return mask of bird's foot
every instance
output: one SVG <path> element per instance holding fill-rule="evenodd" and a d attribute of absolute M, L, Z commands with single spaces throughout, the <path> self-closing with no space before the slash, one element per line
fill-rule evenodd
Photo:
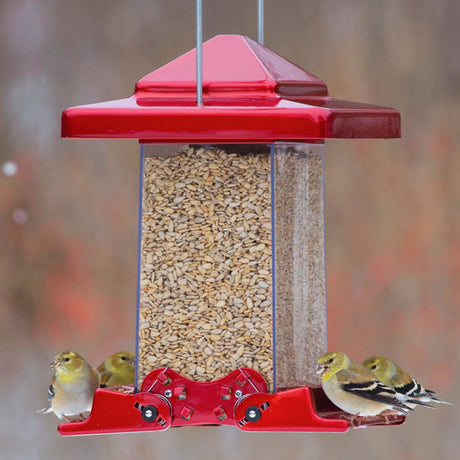
<path fill-rule="evenodd" d="M 63 414 L 63 419 L 67 421 L 68 422 L 80 422 L 85 421 L 87 417 L 83 414 L 81 413 L 75 416 L 67 416 Z"/>
<path fill-rule="evenodd" d="M 128 394 L 133 394 L 134 392 L 134 385 L 115 385 L 117 386 L 107 387 L 106 388 L 107 390 L 116 391 Z"/>
<path fill-rule="evenodd" d="M 358 416 L 360 415 L 353 414 L 344 413 L 340 415 L 340 418 L 346 420 L 352 428 L 356 428 L 361 426 L 361 423 L 362 417 Z"/>

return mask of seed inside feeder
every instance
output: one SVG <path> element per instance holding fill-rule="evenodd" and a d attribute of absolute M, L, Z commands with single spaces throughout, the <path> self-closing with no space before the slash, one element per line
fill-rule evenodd
<path fill-rule="evenodd" d="M 274 169 L 271 174 L 270 145 L 210 147 L 144 146 L 140 296 L 139 303 L 139 335 L 138 386 L 154 367 L 169 366 L 192 380 L 207 381 L 223 377 L 238 366 L 247 366 L 262 373 L 271 389 L 273 385 L 274 358 L 276 354 L 278 387 L 284 388 L 317 383 L 313 368 L 317 357 L 325 348 L 325 321 L 324 232 L 322 182 L 322 145 L 301 144 L 300 148 L 284 144 L 272 146 Z M 276 282 L 275 334 L 273 334 L 273 278 Z M 274 207 L 272 211 L 271 177 L 274 177 Z M 274 215 L 276 238 L 272 237 L 272 219 Z M 272 255 L 275 250 L 275 277 L 272 268 Z"/>
<path fill-rule="evenodd" d="M 140 383 L 153 366 L 169 366 L 191 379 L 205 381 L 223 377 L 238 366 L 246 366 L 262 372 L 271 385 L 273 371 L 271 288 L 272 283 L 271 254 L 270 153 L 244 154 L 227 152 L 218 148 L 189 147 L 163 155 L 152 154 L 147 146 L 144 167 L 141 267 L 140 320 L 138 379 Z"/>

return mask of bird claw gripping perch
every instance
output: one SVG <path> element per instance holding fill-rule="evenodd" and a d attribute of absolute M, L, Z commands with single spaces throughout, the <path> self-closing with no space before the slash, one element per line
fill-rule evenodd
<path fill-rule="evenodd" d="M 163 431 L 170 427 L 198 425 L 233 425 L 244 431 L 344 432 L 353 427 L 361 428 L 373 424 L 402 424 L 406 418 L 402 416 L 390 421 L 377 419 L 368 424 L 364 419 L 357 424 L 343 417 L 344 413 L 332 405 L 320 388 L 302 387 L 283 391 L 273 394 L 268 393 L 266 382 L 261 374 L 251 368 L 238 368 L 222 378 L 211 382 L 197 382 L 187 379 L 172 369 L 160 368 L 152 371 L 144 379 L 140 391 L 134 394 L 127 394 L 100 388 L 95 392 L 91 414 L 85 421 L 60 424 L 58 430 L 61 435 L 82 435 L 112 433 L 153 431 Z"/>

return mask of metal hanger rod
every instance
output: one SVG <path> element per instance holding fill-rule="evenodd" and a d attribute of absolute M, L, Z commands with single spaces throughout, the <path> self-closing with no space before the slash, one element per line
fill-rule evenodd
<path fill-rule="evenodd" d="M 258 42 L 263 45 L 264 43 L 264 0 L 258 0 Z"/>
<path fill-rule="evenodd" d="M 202 0 L 196 0 L 196 83 L 197 105 L 202 107 L 203 103 L 203 67 L 202 44 L 203 39 L 202 36 Z M 258 0 L 258 41 L 260 44 L 264 44 L 264 0 Z"/>
<path fill-rule="evenodd" d="M 197 105 L 202 107 L 203 103 L 203 69 L 202 46 L 202 0 L 196 0 L 196 83 L 197 87 L 196 91 L 197 95 Z"/>

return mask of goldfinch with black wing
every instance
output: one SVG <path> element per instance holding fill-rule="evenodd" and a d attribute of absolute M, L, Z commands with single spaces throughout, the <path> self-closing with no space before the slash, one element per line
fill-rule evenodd
<path fill-rule="evenodd" d="M 395 391 L 378 380 L 373 373 L 364 367 L 351 361 L 343 352 L 326 352 L 318 358 L 317 374 L 321 377 L 323 391 L 335 405 L 347 413 L 359 416 L 374 416 L 379 415 L 386 411 L 392 411 L 401 414 L 405 414 L 411 409 L 397 398 Z"/>
<path fill-rule="evenodd" d="M 439 399 L 434 396 L 435 392 L 424 388 L 419 382 L 411 377 L 407 372 L 394 362 L 382 356 L 373 356 L 368 358 L 363 362 L 363 366 L 373 372 L 378 379 L 395 390 L 399 399 L 413 408 L 414 407 L 413 400 L 417 401 L 416 404 L 432 407 L 429 403 L 439 403 L 452 405 L 451 403 Z"/>

